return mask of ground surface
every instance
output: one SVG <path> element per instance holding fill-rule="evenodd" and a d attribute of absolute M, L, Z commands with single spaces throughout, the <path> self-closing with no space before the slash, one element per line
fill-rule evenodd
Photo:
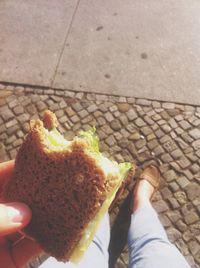
<path fill-rule="evenodd" d="M 178 1 L 168 0 L 126 0 L 95 1 L 89 0 L 79 0 L 73 1 L 67 0 L 53 1 L 43 0 L 42 2 L 21 0 L 7 0 L 0 2 L 0 26 L 1 30 L 0 41 L 0 81 L 60 88 L 78 91 L 94 92 L 143 98 L 194 104 L 200 105 L 200 98 L 196 98 L 200 93 L 200 77 L 199 72 L 200 66 L 199 53 L 200 33 L 199 29 L 200 25 L 199 15 L 200 1 L 196 0 L 182 0 Z"/>
<path fill-rule="evenodd" d="M 137 175 L 153 155 L 161 161 L 162 181 L 161 188 L 154 201 L 154 205 L 166 230 L 171 241 L 177 245 L 192 267 L 200 267 L 200 223 L 199 219 L 200 211 L 200 159 L 200 107 L 140 99 L 100 95 L 96 94 L 57 90 L 26 87 L 19 86 L 15 87 L 10 85 L 5 86 L 1 83 L 0 88 L 0 161 L 15 158 L 18 149 L 23 140 L 24 134 L 28 131 L 30 119 L 42 113 L 47 108 L 55 112 L 61 125 L 60 129 L 69 140 L 81 129 L 87 129 L 91 126 L 96 126 L 101 142 L 101 150 L 117 161 L 135 161 L 138 167 Z M 124 234 L 123 230 L 128 226 L 125 217 L 119 216 L 127 209 L 126 200 L 130 192 L 135 179 L 134 177 L 132 182 L 124 193 L 121 199 L 111 212 L 111 222 L 114 231 L 118 236 L 113 236 L 117 243 L 111 242 L 111 262 L 115 261 L 121 250 L 122 253 L 117 260 L 115 267 L 127 267 L 128 257 L 127 247 L 125 243 L 126 237 L 119 234 Z M 40 260 L 36 260 L 30 267 L 37 267 Z"/>

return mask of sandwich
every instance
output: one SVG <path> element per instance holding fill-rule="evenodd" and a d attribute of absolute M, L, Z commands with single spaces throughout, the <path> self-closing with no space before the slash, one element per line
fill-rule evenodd
<path fill-rule="evenodd" d="M 87 131 L 82 131 L 70 141 L 66 140 L 57 129 L 58 123 L 56 116 L 50 111 L 46 111 L 43 117 L 43 121 L 39 119 L 32 120 L 30 123 L 30 129 L 19 149 L 15 162 L 14 174 L 6 184 L 3 191 L 3 198 L 5 202 L 9 202 L 18 201 L 26 203 L 32 210 L 32 218 L 28 226 L 24 228 L 23 232 L 28 236 L 38 242 L 44 251 L 60 261 L 70 261 L 77 264 L 91 242 L 101 220 L 107 212 L 117 193 L 129 174 L 133 174 L 134 170 L 134 165 L 127 162 L 118 164 L 117 162 L 110 160 L 99 151 L 99 140 L 94 127 Z"/>

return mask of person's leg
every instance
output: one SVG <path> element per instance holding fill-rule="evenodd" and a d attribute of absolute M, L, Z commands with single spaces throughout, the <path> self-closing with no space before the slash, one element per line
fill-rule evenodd
<path fill-rule="evenodd" d="M 166 233 L 160 221 L 156 212 L 153 208 L 150 201 L 154 188 L 149 182 L 145 180 L 138 181 L 138 183 L 134 192 L 133 205 L 133 213 L 131 217 L 131 224 L 129 230 L 128 238 L 129 252 L 130 257 L 129 260 L 129 268 L 161 268 L 159 267 L 168 268 L 188 268 L 190 267 L 184 258 L 175 246 L 171 244 L 167 237 Z"/>
<path fill-rule="evenodd" d="M 88 268 L 92 267 L 99 268 L 107 268 L 108 266 L 108 249 L 110 238 L 110 231 L 109 216 L 110 215 L 106 214 L 99 227 L 95 236 L 88 249 L 85 253 L 83 257 L 78 265 L 75 265 L 70 262 L 66 263 L 58 262 L 55 258 L 51 257 L 47 259 L 44 263 L 40 265 L 40 268 Z"/>

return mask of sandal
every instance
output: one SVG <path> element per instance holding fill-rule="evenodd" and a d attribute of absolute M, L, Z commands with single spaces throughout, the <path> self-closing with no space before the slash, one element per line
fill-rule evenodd
<path fill-rule="evenodd" d="M 152 200 L 155 194 L 159 188 L 160 184 L 160 176 L 161 178 L 160 172 L 157 166 L 153 164 L 150 165 L 146 168 L 145 169 L 141 174 L 138 179 L 138 181 L 142 180 L 146 180 L 147 181 L 154 187 L 154 191 L 152 195 L 150 200 Z"/>

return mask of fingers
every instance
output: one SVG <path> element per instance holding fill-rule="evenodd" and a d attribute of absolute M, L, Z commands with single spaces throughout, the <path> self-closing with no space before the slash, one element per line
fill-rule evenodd
<path fill-rule="evenodd" d="M 15 164 L 14 160 L 10 160 L 12 161 L 3 162 L 5 163 L 0 163 L 0 194 L 1 194 L 3 187 L 4 183 L 11 177 L 14 170 L 14 166 Z"/>
<path fill-rule="evenodd" d="M 2 236 L 7 235 L 20 230 L 26 225 L 27 225 L 31 218 L 31 211 L 28 207 L 28 206 L 22 203 L 15 202 L 15 203 L 0 204 L 0 236 Z"/>
<path fill-rule="evenodd" d="M 5 177 L 10 177 L 12 174 L 14 167 L 15 161 L 13 160 L 11 160 L 6 162 L 0 163 L 0 180 Z"/>
<path fill-rule="evenodd" d="M 8 242 L 6 238 L 0 238 L 0 267 L 6 268 L 9 267 L 9 268 L 24 267 L 34 256 L 41 255 L 39 254 L 43 252 L 42 251 L 39 245 L 35 242 L 27 238 L 24 238 L 17 243 L 15 243 L 12 247 L 12 243 Z"/>
<path fill-rule="evenodd" d="M 36 242 L 31 240 L 27 238 L 25 238 L 21 240 L 16 244 L 12 247 L 11 252 L 13 260 L 17 267 L 22 267 L 34 257 L 39 255 L 42 253 L 42 249 L 41 248 Z"/>

